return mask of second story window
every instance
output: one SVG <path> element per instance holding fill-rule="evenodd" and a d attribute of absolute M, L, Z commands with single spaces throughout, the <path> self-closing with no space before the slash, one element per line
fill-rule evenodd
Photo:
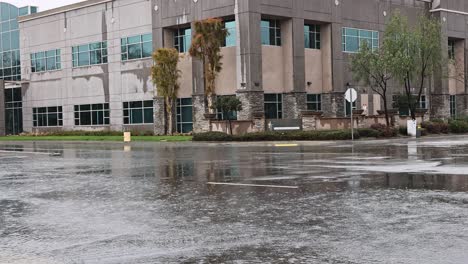
<path fill-rule="evenodd" d="M 449 59 L 454 60 L 455 58 L 455 41 L 451 39 L 449 40 L 448 41 L 448 55 Z"/>
<path fill-rule="evenodd" d="M 379 32 L 377 31 L 366 30 L 351 28 L 343 28 L 342 33 L 342 44 L 344 52 L 354 53 L 359 51 L 362 42 L 367 42 L 368 46 L 375 50 L 379 48 Z"/>
<path fill-rule="evenodd" d="M 40 72 L 57 70 L 61 69 L 61 54 L 60 49 L 56 49 L 58 50 L 53 50 L 42 52 L 32 53 L 31 56 L 31 68 L 32 72 Z"/>
<path fill-rule="evenodd" d="M 108 62 L 107 43 L 106 41 L 102 42 L 99 42 L 72 47 L 72 51 L 73 67 L 88 66 L 90 65 L 103 64 Z"/>
<path fill-rule="evenodd" d="M 280 21 L 278 20 L 261 20 L 261 41 L 262 45 L 266 45 L 281 46 L 281 34 Z"/>
<path fill-rule="evenodd" d="M 122 61 L 144 58 L 152 56 L 152 34 L 146 34 L 144 35 L 140 35 L 131 37 L 121 38 L 121 55 Z"/>
<path fill-rule="evenodd" d="M 228 35 L 225 40 L 224 46 L 227 47 L 231 47 L 236 46 L 236 40 L 237 36 L 236 27 L 236 22 L 234 21 L 226 21 L 224 24 L 228 32 Z"/>
<path fill-rule="evenodd" d="M 321 47 L 321 29 L 320 25 L 305 25 L 304 27 L 305 47 L 305 48 L 312 49 L 320 49 Z"/>
<path fill-rule="evenodd" d="M 189 51 L 191 44 L 191 36 L 192 32 L 191 28 L 187 28 L 185 29 L 177 29 L 174 33 L 174 48 L 178 50 L 180 54 L 181 53 L 185 53 Z"/>

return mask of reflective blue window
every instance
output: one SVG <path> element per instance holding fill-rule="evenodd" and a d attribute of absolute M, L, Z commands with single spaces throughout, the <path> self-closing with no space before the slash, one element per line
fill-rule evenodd
<path fill-rule="evenodd" d="M 152 56 L 152 34 L 147 34 L 143 35 L 139 35 L 131 37 L 121 38 L 121 56 L 123 62 L 127 60 L 144 58 Z"/>
<path fill-rule="evenodd" d="M 189 51 L 191 44 L 192 31 L 190 27 L 185 29 L 177 29 L 174 33 L 174 48 L 178 50 L 181 53 L 185 53 Z"/>
<path fill-rule="evenodd" d="M 92 65 L 100 64 L 104 64 L 108 62 L 107 46 L 107 42 L 99 42 L 93 43 L 77 46 L 72 47 L 72 57 L 73 67 L 87 66 Z"/>
<path fill-rule="evenodd" d="M 261 39 L 262 45 L 266 45 L 281 46 L 281 34 L 280 21 L 278 20 L 261 20 Z"/>
<path fill-rule="evenodd" d="M 237 33 L 236 30 L 236 22 L 234 21 L 228 21 L 226 22 L 225 23 L 225 28 L 227 29 L 228 33 L 228 34 L 226 37 L 224 45 L 225 47 L 229 47 L 236 46 Z"/>
<path fill-rule="evenodd" d="M 367 42 L 368 46 L 375 50 L 379 48 L 379 32 L 377 31 L 366 30 L 350 28 L 343 28 L 342 33 L 342 41 L 343 51 L 352 53 L 355 52 L 359 52 L 360 46 L 363 42 Z"/>
<path fill-rule="evenodd" d="M 32 53 L 31 56 L 31 68 L 32 72 L 39 72 L 57 70 L 61 69 L 61 59 L 60 50 L 58 49 L 56 50 L 49 50 L 51 51 Z"/>

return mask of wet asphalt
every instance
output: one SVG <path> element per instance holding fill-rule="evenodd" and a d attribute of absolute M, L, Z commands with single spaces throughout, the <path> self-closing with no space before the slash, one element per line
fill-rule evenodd
<path fill-rule="evenodd" d="M 0 263 L 241 263 L 398 263 L 413 264 L 468 263 L 468 138 L 463 136 L 449 136 L 416 140 L 406 139 L 347 142 L 253 143 L 226 144 L 204 143 L 134 143 L 0 142 Z"/>

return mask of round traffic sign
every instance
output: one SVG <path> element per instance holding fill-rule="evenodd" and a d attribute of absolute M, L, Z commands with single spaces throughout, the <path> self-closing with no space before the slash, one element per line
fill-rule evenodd
<path fill-rule="evenodd" d="M 357 99 L 357 91 L 353 88 L 348 88 L 346 92 L 345 93 L 345 99 L 349 102 L 355 102 Z"/>

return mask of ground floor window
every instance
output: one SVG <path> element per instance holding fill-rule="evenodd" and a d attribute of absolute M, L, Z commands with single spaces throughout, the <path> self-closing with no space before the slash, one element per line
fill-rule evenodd
<path fill-rule="evenodd" d="M 220 120 L 237 120 L 237 111 L 232 111 L 228 112 L 227 116 L 226 117 L 220 108 L 218 108 L 217 111 L 217 119 Z M 222 97 L 237 97 L 234 95 L 225 95 L 223 96 L 217 96 L 217 100 L 218 99 Z"/>
<path fill-rule="evenodd" d="M 62 106 L 55 106 L 51 107 L 43 107 L 33 108 L 33 127 L 52 127 L 63 126 L 63 115 Z"/>
<path fill-rule="evenodd" d="M 351 112 L 351 103 L 346 100 L 345 101 L 345 114 L 346 116 L 350 116 Z M 352 110 L 357 110 L 357 100 L 352 103 Z"/>
<path fill-rule="evenodd" d="M 312 111 L 320 111 L 322 110 L 321 105 L 322 104 L 321 99 L 321 94 L 308 94 L 307 97 L 307 110 Z"/>
<path fill-rule="evenodd" d="M 14 135 L 23 132 L 23 127 L 22 104 L 22 95 L 21 88 L 10 88 L 4 90 L 5 106 L 5 126 L 7 135 Z"/>
<path fill-rule="evenodd" d="M 282 101 L 282 94 L 265 94 L 264 97 L 264 102 L 265 118 L 268 119 L 282 119 L 282 110 L 283 106 Z"/>
<path fill-rule="evenodd" d="M 75 105 L 74 108 L 75 126 L 83 126 L 104 125 L 110 125 L 109 110 L 109 106 L 108 102 L 103 104 L 97 104 Z"/>
<path fill-rule="evenodd" d="M 392 100 L 393 98 L 393 101 L 392 105 L 394 109 L 395 108 L 399 110 L 399 115 L 402 116 L 409 116 L 410 114 L 410 110 L 408 106 L 408 100 L 407 95 L 403 94 L 399 94 L 397 95 L 393 95 Z M 421 95 L 419 103 L 417 106 L 418 109 L 428 109 L 428 103 L 426 95 Z M 412 102 L 416 102 L 417 96 L 418 95 L 412 95 L 411 98 Z"/>
<path fill-rule="evenodd" d="M 176 104 L 177 112 L 176 125 L 178 134 L 179 133 L 188 133 L 193 131 L 193 111 L 192 98 L 178 98 Z"/>
<path fill-rule="evenodd" d="M 141 101 L 123 102 L 123 118 L 124 124 L 152 124 L 154 120 L 153 115 L 154 111 L 153 110 L 153 100 L 148 100 L 146 101 Z"/>
<path fill-rule="evenodd" d="M 456 107 L 456 95 L 450 95 L 450 114 L 452 118 L 455 118 L 457 114 Z"/>

